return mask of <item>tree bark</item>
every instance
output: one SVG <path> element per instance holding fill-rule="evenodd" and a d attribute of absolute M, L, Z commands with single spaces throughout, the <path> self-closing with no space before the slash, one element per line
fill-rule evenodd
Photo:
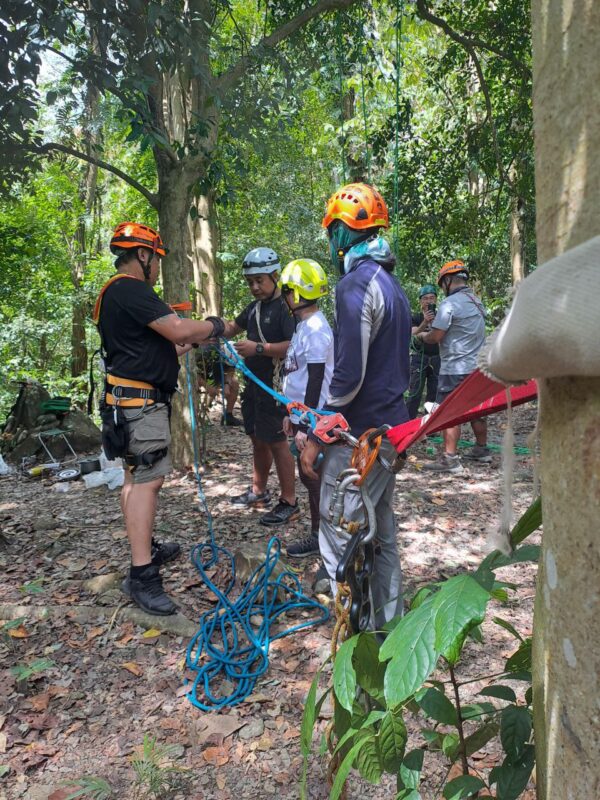
<path fill-rule="evenodd" d="M 525 227 L 523 211 L 523 201 L 517 196 L 513 196 L 511 200 L 510 233 L 510 252 L 512 279 L 513 285 L 516 285 L 525 278 Z"/>
<path fill-rule="evenodd" d="M 598 512 L 600 497 L 600 378 L 563 378 L 540 382 L 541 438 L 544 532 L 534 619 L 534 714 L 537 756 L 537 791 L 539 800 L 580 800 L 600 797 L 599 677 L 600 673 L 600 558 L 598 532 Z M 600 85 L 600 4 L 591 0 L 536 0 L 532 3 L 534 83 L 533 104 L 536 150 L 536 191 L 538 259 L 540 264 L 600 233 L 600 105 L 592 101 Z M 584 302 L 598 302 L 598 288 L 590 285 Z"/>

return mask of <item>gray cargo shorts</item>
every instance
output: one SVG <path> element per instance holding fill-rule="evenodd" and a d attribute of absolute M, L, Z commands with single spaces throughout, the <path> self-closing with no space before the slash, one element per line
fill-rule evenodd
<path fill-rule="evenodd" d="M 156 451 L 169 446 L 171 441 L 169 410 L 167 404 L 155 404 L 143 410 L 136 408 L 122 409 L 128 424 L 129 442 L 129 452 L 133 455 L 140 455 Z M 167 475 L 172 471 L 172 464 L 170 455 L 167 451 L 166 455 L 151 465 L 141 465 L 129 468 L 134 484 L 145 483 Z"/>

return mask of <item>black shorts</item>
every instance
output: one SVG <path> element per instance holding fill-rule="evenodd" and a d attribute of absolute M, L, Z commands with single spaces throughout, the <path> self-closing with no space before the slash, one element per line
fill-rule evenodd
<path fill-rule="evenodd" d="M 283 420 L 287 413 L 285 407 L 278 403 L 262 389 L 253 383 L 247 383 L 241 397 L 241 408 L 245 431 L 247 435 L 254 435 L 258 439 L 267 443 L 285 442 L 287 438 L 283 432 Z"/>
<path fill-rule="evenodd" d="M 438 382 L 436 398 L 436 403 L 441 404 L 452 392 L 456 388 L 468 377 L 470 373 L 466 374 L 448 375 L 438 375 Z"/>

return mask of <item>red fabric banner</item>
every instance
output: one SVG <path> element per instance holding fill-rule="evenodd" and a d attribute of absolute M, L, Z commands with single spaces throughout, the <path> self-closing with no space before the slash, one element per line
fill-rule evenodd
<path fill-rule="evenodd" d="M 534 379 L 523 385 L 509 388 L 487 377 L 477 369 L 455 389 L 433 413 L 427 417 L 418 418 L 394 427 L 387 432 L 387 437 L 399 453 L 405 450 L 425 435 L 456 426 L 474 419 L 486 416 L 506 409 L 508 404 L 506 393 L 510 392 L 512 406 L 520 405 L 537 397 L 537 385 Z"/>

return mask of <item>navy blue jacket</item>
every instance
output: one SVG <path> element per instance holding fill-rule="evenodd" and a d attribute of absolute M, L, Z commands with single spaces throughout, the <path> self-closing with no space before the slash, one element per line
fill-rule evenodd
<path fill-rule="evenodd" d="M 409 385 L 410 369 L 409 349 L 411 334 L 411 312 L 408 300 L 397 279 L 373 259 L 366 257 L 338 281 L 335 294 L 334 370 L 325 409 L 341 412 L 346 418 L 354 435 L 358 436 L 367 429 L 387 423 L 394 426 L 409 419 L 403 396 Z"/>

